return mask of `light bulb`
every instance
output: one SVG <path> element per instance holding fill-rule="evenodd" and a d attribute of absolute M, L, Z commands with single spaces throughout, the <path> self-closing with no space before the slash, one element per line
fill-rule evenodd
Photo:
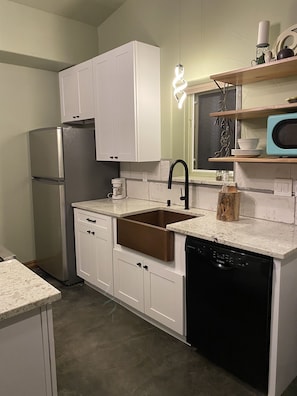
<path fill-rule="evenodd" d="M 175 77 L 172 84 L 174 89 L 173 93 L 176 100 L 178 104 L 178 108 L 181 109 L 184 102 L 186 98 L 186 94 L 183 90 L 187 87 L 187 83 L 184 77 L 184 69 L 183 65 L 179 64 L 175 66 Z"/>

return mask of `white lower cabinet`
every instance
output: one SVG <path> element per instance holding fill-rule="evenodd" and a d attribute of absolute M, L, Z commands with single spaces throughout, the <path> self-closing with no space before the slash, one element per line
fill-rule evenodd
<path fill-rule="evenodd" d="M 112 217 L 74 208 L 76 261 L 77 274 L 91 285 L 113 296 L 132 308 L 181 335 L 185 335 L 184 326 L 184 273 L 175 262 L 175 270 L 165 263 L 133 251 L 124 249 L 118 245 L 112 245 L 117 231 L 113 229 Z"/>
<path fill-rule="evenodd" d="M 113 244 L 112 231 L 112 218 L 108 216 L 98 214 L 82 210 L 74 209 L 75 228 L 76 261 L 77 271 L 77 275 L 97 287 L 110 294 L 113 294 L 113 276 L 112 253 Z"/>
<path fill-rule="evenodd" d="M 4 320 L 0 322 L 0 343 L 1 359 L 0 382 L 0 396 L 57 396 L 57 385 L 56 372 L 55 351 L 52 314 L 52 308 L 50 304 Z"/>
<path fill-rule="evenodd" d="M 113 252 L 114 274 L 114 296 L 123 302 L 169 328 L 182 335 L 184 334 L 183 317 L 184 317 L 183 300 L 183 287 L 184 279 L 183 275 L 167 268 L 165 264 L 159 263 L 140 254 L 115 248 Z"/>

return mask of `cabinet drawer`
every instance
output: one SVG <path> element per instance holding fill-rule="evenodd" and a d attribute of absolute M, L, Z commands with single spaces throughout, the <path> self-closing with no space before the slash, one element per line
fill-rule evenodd
<path fill-rule="evenodd" d="M 107 229 L 111 228 L 112 218 L 109 216 L 99 214 L 87 211 L 82 210 L 74 209 L 75 220 L 81 222 L 85 223 L 89 225 L 98 226 L 98 227 Z"/>

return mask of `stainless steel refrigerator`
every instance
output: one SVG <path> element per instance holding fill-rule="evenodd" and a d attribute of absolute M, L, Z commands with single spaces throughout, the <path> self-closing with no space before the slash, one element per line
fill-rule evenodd
<path fill-rule="evenodd" d="M 35 244 L 37 265 L 46 272 L 62 282 L 69 285 L 82 281 L 76 274 L 73 211 L 71 203 L 80 201 L 105 198 L 111 190 L 111 179 L 119 176 L 119 164 L 111 162 L 100 162 L 95 160 L 95 132 L 93 127 L 82 127 L 63 126 L 50 128 L 37 129 L 29 132 L 29 139 L 31 166 Z"/>

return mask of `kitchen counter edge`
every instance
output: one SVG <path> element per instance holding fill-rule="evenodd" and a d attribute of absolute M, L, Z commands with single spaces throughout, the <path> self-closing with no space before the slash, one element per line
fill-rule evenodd
<path fill-rule="evenodd" d="M 16 259 L 11 259 L 0 263 L 0 322 L 45 305 L 53 303 L 61 298 L 61 294 L 62 293 Z"/>

